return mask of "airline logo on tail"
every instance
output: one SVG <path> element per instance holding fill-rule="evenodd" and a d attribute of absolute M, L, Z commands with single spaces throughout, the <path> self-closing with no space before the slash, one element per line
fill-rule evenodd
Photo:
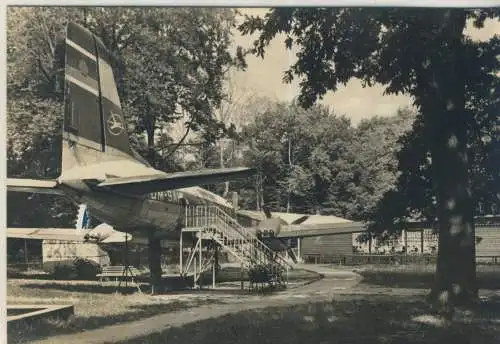
<path fill-rule="evenodd" d="M 122 118 L 119 113 L 111 112 L 110 113 L 107 120 L 107 124 L 108 132 L 112 135 L 116 136 L 122 134 L 125 130 L 125 129 Z"/>

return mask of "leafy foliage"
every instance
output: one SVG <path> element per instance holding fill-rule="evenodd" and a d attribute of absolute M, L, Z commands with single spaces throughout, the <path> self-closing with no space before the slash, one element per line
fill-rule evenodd
<path fill-rule="evenodd" d="M 378 82 L 387 86 L 386 93 L 408 93 L 415 96 L 416 105 L 422 107 L 428 96 L 427 89 L 437 86 L 438 79 L 447 77 L 436 73 L 452 61 L 447 54 L 450 50 L 443 49 L 453 33 L 453 27 L 447 27 L 446 20 L 454 20 L 458 26 L 462 17 L 462 29 L 467 16 L 479 28 L 483 26 L 486 19 L 498 16 L 495 11 L 487 10 L 467 11 L 460 10 L 449 12 L 442 10 L 414 9 L 340 9 L 281 8 L 270 10 L 264 18 L 249 17 L 239 29 L 244 33 L 261 32 L 260 37 L 255 43 L 254 52 L 263 57 L 266 45 L 279 33 L 287 34 L 286 46 L 299 48 L 298 59 L 285 74 L 284 81 L 291 81 L 295 75 L 301 78 L 301 94 L 298 101 L 305 106 L 310 106 L 328 91 L 337 89 L 338 84 L 344 84 L 352 78 L 360 78 L 368 85 Z M 490 204 L 498 202 L 499 185 L 494 182 L 499 172 L 490 162 L 498 153 L 498 144 L 496 140 L 498 100 L 498 61 L 495 57 L 499 48 L 497 36 L 486 42 L 476 42 L 464 36 L 464 57 L 467 67 L 460 71 L 466 83 L 465 94 L 467 99 L 465 109 L 469 117 L 468 122 L 470 135 L 471 179 L 476 200 L 491 208 Z M 412 130 L 401 142 L 404 149 L 399 155 L 399 170 L 403 172 L 399 179 L 398 196 L 392 192 L 386 196 L 387 208 L 393 214 L 377 214 L 387 219 L 380 227 L 389 227 L 390 219 L 420 216 L 425 219 L 436 219 L 435 189 L 431 184 L 430 160 L 429 119 L 421 113 Z M 419 44 L 406 44 L 406 42 L 419 42 Z"/>
<path fill-rule="evenodd" d="M 397 156 L 403 147 L 400 140 L 403 135 L 407 134 L 415 118 L 415 113 L 408 109 L 400 109 L 394 116 L 386 117 L 374 117 L 368 120 L 364 120 L 357 126 L 350 150 L 351 159 L 350 165 L 346 166 L 346 170 L 351 170 L 354 197 L 350 217 L 356 220 L 368 220 L 376 208 L 378 203 L 387 192 L 394 189 L 397 177 L 401 172 L 398 168 Z"/>
<path fill-rule="evenodd" d="M 393 187 L 396 177 L 396 162 L 397 140 L 411 124 L 414 115 L 407 110 L 401 110 L 397 116 L 366 120 L 354 129 L 346 118 L 337 116 L 329 109 L 318 105 L 305 110 L 296 104 L 278 103 L 256 115 L 254 121 L 243 128 L 242 139 L 245 146 L 244 152 L 245 164 L 257 167 L 263 177 L 263 189 L 265 202 L 276 211 L 285 211 L 330 214 L 355 219 L 363 219 L 387 190 Z M 241 186 L 240 191 L 255 200 L 254 185 Z M 244 200 L 245 204 L 251 204 L 250 200 Z M 380 185 L 381 179 L 386 184 Z"/>
<path fill-rule="evenodd" d="M 64 40 L 67 21 L 78 22 L 100 36 L 111 52 L 113 66 L 124 111 L 129 119 L 133 146 L 159 168 L 169 170 L 179 166 L 169 163 L 171 150 L 165 151 L 164 145 L 173 142 L 164 131 L 160 141 L 156 142 L 163 129 L 182 115 L 186 118 L 186 130 L 199 132 L 209 143 L 227 134 L 226 126 L 214 116 L 214 110 L 221 102 L 224 97 L 223 83 L 226 70 L 233 67 L 245 67 L 241 53 L 231 54 L 231 29 L 234 25 L 235 12 L 230 9 L 134 8 L 22 7 L 12 8 L 8 9 L 7 30 L 8 98 L 8 176 L 39 178 L 58 176 L 60 162 L 53 156 L 59 156 L 64 74 Z"/>
<path fill-rule="evenodd" d="M 301 77 L 299 103 L 308 108 L 330 90 L 335 91 L 339 84 L 344 84 L 352 78 L 359 78 L 367 85 L 378 83 L 384 85 L 386 93 L 393 94 L 404 93 L 412 96 L 420 114 L 416 126 L 420 131 L 408 135 L 407 150 L 418 153 L 416 162 L 409 165 L 411 172 L 401 174 L 399 192 L 392 192 L 385 200 L 388 213 L 378 211 L 374 219 L 377 224 L 389 224 L 394 221 L 402 223 L 411 211 L 419 211 L 419 215 L 432 213 L 434 197 L 439 229 L 439 252 L 435 287 L 431 297 L 445 305 L 443 309 L 449 317 L 448 305 L 456 301 L 467 303 L 477 296 L 475 272 L 473 212 L 475 201 L 486 198 L 491 201 L 490 193 L 472 194 L 470 185 L 491 184 L 485 173 L 478 172 L 475 178 L 470 176 L 472 166 L 483 172 L 488 164 L 477 158 L 484 144 L 478 141 L 480 128 L 495 133 L 494 121 L 484 120 L 496 115 L 498 108 L 499 35 L 481 44 L 464 35 L 467 20 L 472 21 L 476 27 L 481 28 L 487 18 L 500 18 L 498 9 L 477 10 L 451 9 L 351 8 L 347 9 L 313 8 L 280 8 L 270 10 L 264 18 L 249 17 L 239 28 L 245 34 L 260 31 L 254 52 L 263 57 L 265 48 L 278 33 L 286 33 L 286 47 L 298 46 L 297 60 L 285 74 L 284 80 L 289 82 L 296 76 Z M 489 170 L 494 179 L 498 174 L 498 169 Z M 425 161 L 430 151 L 430 169 Z M 412 201 L 415 191 L 417 202 Z M 378 226 L 378 230 L 384 230 L 384 226 Z"/>

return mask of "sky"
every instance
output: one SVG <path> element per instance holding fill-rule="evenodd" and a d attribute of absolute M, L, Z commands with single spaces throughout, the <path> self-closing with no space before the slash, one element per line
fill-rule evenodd
<path fill-rule="evenodd" d="M 284 84 L 282 80 L 283 74 L 295 60 L 295 52 L 284 49 L 283 36 L 273 40 L 266 50 L 264 59 L 249 55 L 247 59 L 248 66 L 247 71 L 239 71 L 234 74 L 232 84 L 236 85 L 235 93 L 241 92 L 258 96 L 264 96 L 282 101 L 291 100 L 299 94 L 298 82 L 294 80 L 293 84 Z M 334 108 L 336 113 L 340 115 L 345 114 L 355 126 L 360 120 L 378 115 L 382 116 L 393 115 L 399 107 L 412 106 L 412 102 L 410 98 L 404 95 L 396 96 L 392 95 L 388 96 L 383 95 L 383 86 L 378 86 L 363 88 L 359 80 L 352 80 L 345 86 L 340 87 L 335 93 L 331 92 L 327 93 L 321 103 Z M 483 30 L 470 29 L 466 31 L 471 37 L 482 40 L 487 39 L 496 33 L 500 34 L 500 22 L 489 21 Z M 255 36 L 242 36 L 238 31 L 233 32 L 235 46 L 239 45 L 246 48 L 252 45 Z M 256 8 L 240 9 L 243 14 L 254 15 L 264 15 L 268 9 Z"/>

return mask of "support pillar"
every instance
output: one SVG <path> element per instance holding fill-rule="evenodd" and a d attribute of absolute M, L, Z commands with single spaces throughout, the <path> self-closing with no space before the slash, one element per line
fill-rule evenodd
<path fill-rule="evenodd" d="M 29 260 L 28 255 L 28 250 L 27 239 L 25 239 L 24 242 L 24 253 L 25 259 L 26 269 L 28 269 Z"/>
<path fill-rule="evenodd" d="M 159 292 L 161 288 L 161 276 L 162 272 L 161 265 L 161 244 L 160 239 L 155 236 L 156 231 L 151 229 L 148 232 L 148 257 L 150 272 L 150 278 L 151 290 L 152 294 Z"/>
<path fill-rule="evenodd" d="M 216 285 L 216 269 L 215 258 L 214 261 L 212 268 L 212 288 L 215 289 Z"/>
<path fill-rule="evenodd" d="M 243 264 L 241 264 L 240 269 L 240 274 L 241 286 L 241 290 L 244 290 L 244 283 Z"/>
<path fill-rule="evenodd" d="M 408 239 L 407 230 L 403 230 L 403 236 L 404 240 L 403 244 L 405 249 L 405 255 L 407 255 L 408 249 Z"/>
<path fill-rule="evenodd" d="M 421 248 L 420 252 L 422 256 L 423 255 L 424 249 L 424 229 L 422 229 L 420 234 L 421 234 Z"/>
<path fill-rule="evenodd" d="M 219 248 L 218 243 L 214 241 L 214 250 L 213 269 L 213 276 L 212 274 L 213 281 L 212 286 L 214 290 L 216 287 L 216 283 L 217 273 L 219 262 Z"/>
<path fill-rule="evenodd" d="M 301 262 L 302 262 L 301 246 L 301 242 L 302 238 L 300 237 L 298 237 L 297 240 L 297 257 L 300 263 Z"/>
<path fill-rule="evenodd" d="M 200 291 L 202 288 L 201 278 L 202 270 L 202 249 L 203 235 L 202 231 L 199 231 L 199 265 L 198 280 Z"/>
<path fill-rule="evenodd" d="M 128 272 L 129 268 L 128 255 L 128 235 L 129 234 L 125 233 L 125 287 L 127 290 L 128 284 Z"/>
<path fill-rule="evenodd" d="M 181 230 L 180 239 L 180 243 L 179 241 L 180 246 L 179 251 L 179 267 L 181 277 L 183 274 L 183 233 Z"/>

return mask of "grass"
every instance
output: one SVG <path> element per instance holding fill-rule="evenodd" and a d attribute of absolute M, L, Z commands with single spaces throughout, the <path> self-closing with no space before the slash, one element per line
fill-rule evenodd
<path fill-rule="evenodd" d="M 395 265 L 389 266 L 373 265 L 371 266 L 366 266 L 352 270 L 363 276 L 362 284 L 381 287 L 418 289 L 430 289 L 434 280 L 435 269 L 435 265 Z M 500 288 L 500 266 L 496 265 L 477 265 L 477 274 L 479 289 L 495 290 Z"/>
<path fill-rule="evenodd" d="M 44 319 L 38 322 L 8 326 L 8 333 L 9 343 L 21 343 L 38 338 L 42 338 L 58 334 L 76 333 L 101 327 L 145 318 L 162 313 L 173 312 L 206 304 L 213 304 L 219 302 L 215 297 L 208 297 L 204 295 L 174 295 L 152 296 L 145 294 L 134 293 L 126 295 L 114 292 L 115 288 L 111 286 L 100 288 L 97 282 L 75 281 L 12 280 L 7 280 L 7 304 L 75 304 L 75 315 L 66 320 Z"/>
<path fill-rule="evenodd" d="M 365 279 L 356 287 L 333 295 L 333 300 L 317 303 L 310 299 L 308 304 L 288 306 L 270 301 L 266 301 L 267 308 L 256 311 L 246 311 L 188 324 L 144 337 L 127 341 L 123 344 L 146 343 L 243 343 L 273 343 L 277 342 L 296 343 L 391 343 L 430 344 L 451 341 L 459 343 L 497 343 L 500 331 L 500 298 L 495 290 L 500 288 L 500 268 L 496 266 L 478 266 L 478 278 L 481 288 L 489 289 L 489 301 L 478 308 L 474 314 L 461 313 L 457 322 L 446 328 L 437 326 L 428 315 L 431 311 L 425 301 L 426 290 L 432 282 L 435 266 L 412 265 L 408 266 L 367 266 L 355 269 L 342 267 L 360 273 Z M 30 339 L 65 333 L 74 333 L 188 308 L 210 303 L 218 303 L 219 295 L 203 293 L 179 293 L 154 297 L 139 294 L 125 295 L 114 293 L 114 287 L 97 287 L 97 282 L 72 281 L 8 280 L 8 303 L 75 303 L 75 316 L 66 321 L 45 320 L 42 325 L 36 324 L 31 328 L 8 328 L 9 342 L 22 344 Z M 299 280 L 308 274 L 300 274 L 296 276 Z"/>
<path fill-rule="evenodd" d="M 488 300 L 477 307 L 473 313 L 459 312 L 454 323 L 446 328 L 432 316 L 432 312 L 425 300 L 426 289 L 430 287 L 436 266 L 424 265 L 405 266 L 369 266 L 355 269 L 344 267 L 344 269 L 355 270 L 365 278 L 360 284 L 352 289 L 333 296 L 333 300 L 326 302 L 311 302 L 302 305 L 271 307 L 254 311 L 247 311 L 192 323 L 151 335 L 122 342 L 122 344 L 190 343 L 244 344 L 259 343 L 332 343 L 429 344 L 449 342 L 460 343 L 497 343 L 500 336 L 500 298 L 494 289 L 500 289 L 500 266 L 478 266 L 478 280 L 481 287 L 490 291 Z M 360 291 L 364 292 L 356 295 Z"/>
<path fill-rule="evenodd" d="M 7 279 L 7 300 L 9 304 L 75 304 L 75 315 L 66 320 L 54 319 L 43 319 L 37 322 L 8 326 L 9 343 L 23 343 L 30 340 L 43 338 L 54 335 L 74 333 L 141 319 L 164 313 L 179 311 L 204 305 L 225 302 L 217 292 L 211 293 L 202 293 L 195 291 L 188 291 L 171 293 L 167 295 L 153 296 L 137 293 L 135 287 L 121 288 L 122 293 L 116 293 L 116 288 L 113 283 L 106 283 L 102 286 L 96 281 L 61 281 L 49 280 L 44 276 L 33 279 L 21 279 Z M 237 269 L 225 269 L 220 276 L 223 282 L 236 280 L 239 275 L 239 268 Z M 305 271 L 297 271 L 291 276 L 294 281 L 301 281 L 316 277 L 313 273 Z M 221 294 L 229 294 L 228 290 L 221 290 Z"/>
<path fill-rule="evenodd" d="M 461 320 L 450 327 L 441 327 L 417 321 L 421 315 L 429 312 L 428 307 L 421 296 L 376 295 L 368 297 L 344 295 L 334 297 L 333 301 L 282 307 L 272 307 L 256 311 L 247 311 L 189 324 L 143 337 L 121 342 L 121 344 L 191 343 L 222 344 L 285 343 L 289 344 L 310 343 L 350 343 L 354 344 L 369 343 L 385 344 L 390 343 L 430 344 L 447 342 L 492 344 L 497 343 L 500 333 L 499 320 L 492 319 L 492 304 L 497 315 L 500 308 L 500 300 L 495 300 L 472 317 L 464 315 Z"/>

